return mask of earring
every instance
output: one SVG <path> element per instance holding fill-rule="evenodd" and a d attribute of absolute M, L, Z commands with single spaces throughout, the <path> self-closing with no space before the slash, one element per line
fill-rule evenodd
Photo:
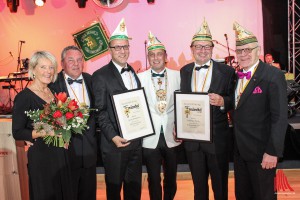
<path fill-rule="evenodd" d="M 33 78 L 34 80 L 36 76 L 34 75 L 36 74 L 33 74 Z"/>

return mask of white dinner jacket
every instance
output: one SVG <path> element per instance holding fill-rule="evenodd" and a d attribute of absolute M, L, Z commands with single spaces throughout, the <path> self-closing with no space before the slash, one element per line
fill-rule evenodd
<path fill-rule="evenodd" d="M 160 112 L 155 109 L 157 100 L 155 91 L 151 77 L 151 69 L 138 74 L 142 87 L 144 87 L 153 123 L 155 132 L 155 135 L 143 138 L 143 147 L 146 148 L 155 149 L 157 146 L 159 140 L 161 125 L 163 126 L 164 134 L 167 146 L 170 148 L 173 147 L 178 146 L 180 143 L 174 141 L 173 132 L 175 119 L 174 116 L 174 91 L 180 89 L 180 72 L 166 68 L 168 85 L 167 83 L 167 108 L 165 112 L 161 114 Z"/>

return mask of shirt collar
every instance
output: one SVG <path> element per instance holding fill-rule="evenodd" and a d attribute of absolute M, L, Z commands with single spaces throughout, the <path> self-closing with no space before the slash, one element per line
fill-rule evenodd
<path fill-rule="evenodd" d="M 73 78 L 69 76 L 69 75 L 64 72 L 65 81 L 66 80 L 69 78 L 73 79 Z M 81 79 L 83 79 L 82 73 L 76 80 Z"/>
<path fill-rule="evenodd" d="M 243 71 L 244 73 L 250 71 L 251 71 L 251 74 L 253 74 L 254 68 L 258 65 L 259 61 L 259 59 L 255 64 L 248 69 L 248 71 L 245 71 L 243 68 Z"/>
<path fill-rule="evenodd" d="M 162 71 L 158 73 L 151 69 L 151 73 L 160 74 L 164 74 L 166 70 L 165 67 L 163 71 L 162 69 Z"/>
<path fill-rule="evenodd" d="M 121 72 L 121 71 L 123 67 L 122 67 L 112 60 L 113 63 L 119 72 L 120 74 Z M 128 67 L 127 62 L 125 67 Z"/>
<path fill-rule="evenodd" d="M 211 60 L 210 60 L 205 63 L 201 65 L 200 65 L 195 62 L 195 67 L 199 66 L 197 67 L 204 66 L 205 65 L 210 66 Z"/>

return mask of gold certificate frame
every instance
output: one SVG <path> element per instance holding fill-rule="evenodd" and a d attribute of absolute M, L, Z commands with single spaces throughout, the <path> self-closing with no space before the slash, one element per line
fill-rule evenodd
<path fill-rule="evenodd" d="M 185 140 L 189 140 L 212 143 L 212 136 L 212 107 L 209 102 L 209 98 L 208 93 L 185 93 L 176 91 L 174 92 L 175 104 L 175 121 L 176 135 L 177 139 Z"/>
<path fill-rule="evenodd" d="M 145 95 L 144 88 L 139 88 L 141 89 L 128 90 L 124 92 L 112 95 L 112 100 L 115 114 L 117 122 L 121 137 L 129 141 L 130 141 L 146 137 L 155 134 L 152 120 L 149 109 L 148 103 Z"/>

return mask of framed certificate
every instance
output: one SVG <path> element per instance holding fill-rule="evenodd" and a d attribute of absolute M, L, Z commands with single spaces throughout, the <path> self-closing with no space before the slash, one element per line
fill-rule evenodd
<path fill-rule="evenodd" d="M 129 141 L 149 136 L 155 134 L 152 120 L 149 109 L 147 100 L 145 95 L 144 88 L 129 90 L 121 93 L 115 94 L 111 96 L 113 104 L 114 110 L 118 125 L 121 136 L 125 139 Z"/>
<path fill-rule="evenodd" d="M 186 93 L 174 91 L 175 107 L 175 116 L 176 138 L 184 140 L 194 140 L 204 142 L 212 142 L 212 107 L 209 102 L 209 98 L 208 93 Z"/>

